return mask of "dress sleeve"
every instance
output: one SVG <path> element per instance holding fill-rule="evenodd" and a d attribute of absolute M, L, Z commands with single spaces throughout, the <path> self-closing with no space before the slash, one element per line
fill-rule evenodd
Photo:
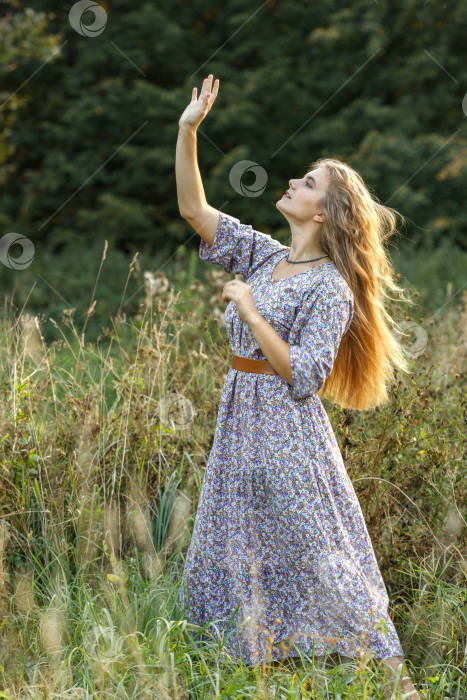
<path fill-rule="evenodd" d="M 212 246 L 210 246 L 201 238 L 199 253 L 200 258 L 222 266 L 226 272 L 236 274 L 241 273 L 245 275 L 260 265 L 276 251 L 286 249 L 283 245 L 269 235 L 255 230 L 251 226 L 240 223 L 238 218 L 219 212 L 219 222 Z"/>
<path fill-rule="evenodd" d="M 298 312 L 291 330 L 291 338 L 295 339 L 290 344 L 290 362 L 293 381 L 291 391 L 293 398 L 304 399 L 319 391 L 332 370 L 342 337 L 349 327 L 353 317 L 353 294 L 349 287 L 326 283 L 320 289 L 309 294 Z"/>

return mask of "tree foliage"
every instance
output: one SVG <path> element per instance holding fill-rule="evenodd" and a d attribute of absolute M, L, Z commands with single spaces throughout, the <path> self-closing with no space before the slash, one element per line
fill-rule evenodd
<path fill-rule="evenodd" d="M 290 229 L 273 205 L 288 186 L 289 178 L 300 175 L 316 157 L 326 155 L 344 159 L 357 169 L 379 200 L 401 211 L 411 224 L 405 235 L 413 248 L 433 249 L 443 242 L 467 250 L 467 214 L 463 206 L 467 180 L 463 101 L 467 74 L 464 39 L 467 20 L 467 6 L 454 0 L 423 2 L 414 0 L 376 1 L 317 0 L 312 4 L 290 0 L 251 3 L 246 0 L 151 3 L 133 4 L 117 0 L 100 3 L 108 15 L 104 31 L 93 37 L 82 36 L 71 27 L 68 15 L 71 5 L 52 0 L 35 0 L 35 11 L 12 4 L 5 6 L 0 33 L 10 38 L 0 50 L 3 69 L 0 91 L 3 96 L 18 92 L 0 113 L 3 127 L 0 143 L 1 228 L 21 232 L 52 253 L 70 245 L 78 250 L 102 249 L 104 241 L 127 255 L 139 250 L 167 258 L 194 233 L 178 215 L 174 162 L 179 117 L 191 97 L 191 92 L 210 72 L 220 79 L 220 92 L 213 109 L 201 126 L 197 141 L 200 167 L 208 201 L 262 230 L 286 237 Z M 253 198 L 236 193 L 228 181 L 232 166 L 246 158 L 264 167 L 269 181 L 261 196 Z M 82 19 L 89 24 L 94 17 L 89 13 Z"/>

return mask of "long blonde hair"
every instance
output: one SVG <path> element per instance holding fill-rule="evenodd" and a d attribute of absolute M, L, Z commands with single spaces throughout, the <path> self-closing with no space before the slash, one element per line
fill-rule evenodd
<path fill-rule="evenodd" d="M 368 190 L 361 176 L 345 162 L 331 158 L 320 158 L 312 164 L 307 172 L 318 167 L 326 167 L 329 177 L 329 185 L 321 203 L 325 216 L 320 242 L 323 249 L 332 259 L 352 290 L 354 297 L 354 313 L 351 325 L 342 338 L 331 374 L 325 381 L 319 393 L 336 401 L 344 408 L 363 410 L 388 402 L 388 384 L 393 380 L 395 367 L 409 373 L 404 349 L 392 329 L 394 321 L 385 306 L 385 299 L 415 303 L 403 295 L 404 289 L 395 283 L 395 273 L 385 251 L 384 243 L 397 229 L 397 211 L 378 202 Z M 397 293 L 400 299 L 393 299 L 387 292 L 387 288 Z"/>

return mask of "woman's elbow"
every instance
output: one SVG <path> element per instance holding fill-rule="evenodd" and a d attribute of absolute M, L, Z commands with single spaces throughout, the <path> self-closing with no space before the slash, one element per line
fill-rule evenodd
<path fill-rule="evenodd" d="M 292 396 L 299 399 L 304 399 L 319 392 L 323 385 L 332 368 L 327 362 L 318 362 L 312 357 L 310 353 L 304 352 L 297 346 L 291 346 L 290 361 L 292 382 L 290 383 Z"/>

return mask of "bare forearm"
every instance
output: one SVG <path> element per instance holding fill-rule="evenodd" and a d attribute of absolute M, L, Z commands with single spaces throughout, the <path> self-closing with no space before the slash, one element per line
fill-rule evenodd
<path fill-rule="evenodd" d="M 293 384 L 290 361 L 290 347 L 288 343 L 284 341 L 268 322 L 259 313 L 255 313 L 247 322 L 253 334 L 266 358 L 281 377 L 291 385 Z"/>
<path fill-rule="evenodd" d="M 197 160 L 197 136 L 195 128 L 188 126 L 180 126 L 176 147 L 176 160 L 175 165 L 177 192 L 179 210 L 181 215 L 185 217 L 190 216 L 191 213 L 198 211 L 207 204 Z"/>

